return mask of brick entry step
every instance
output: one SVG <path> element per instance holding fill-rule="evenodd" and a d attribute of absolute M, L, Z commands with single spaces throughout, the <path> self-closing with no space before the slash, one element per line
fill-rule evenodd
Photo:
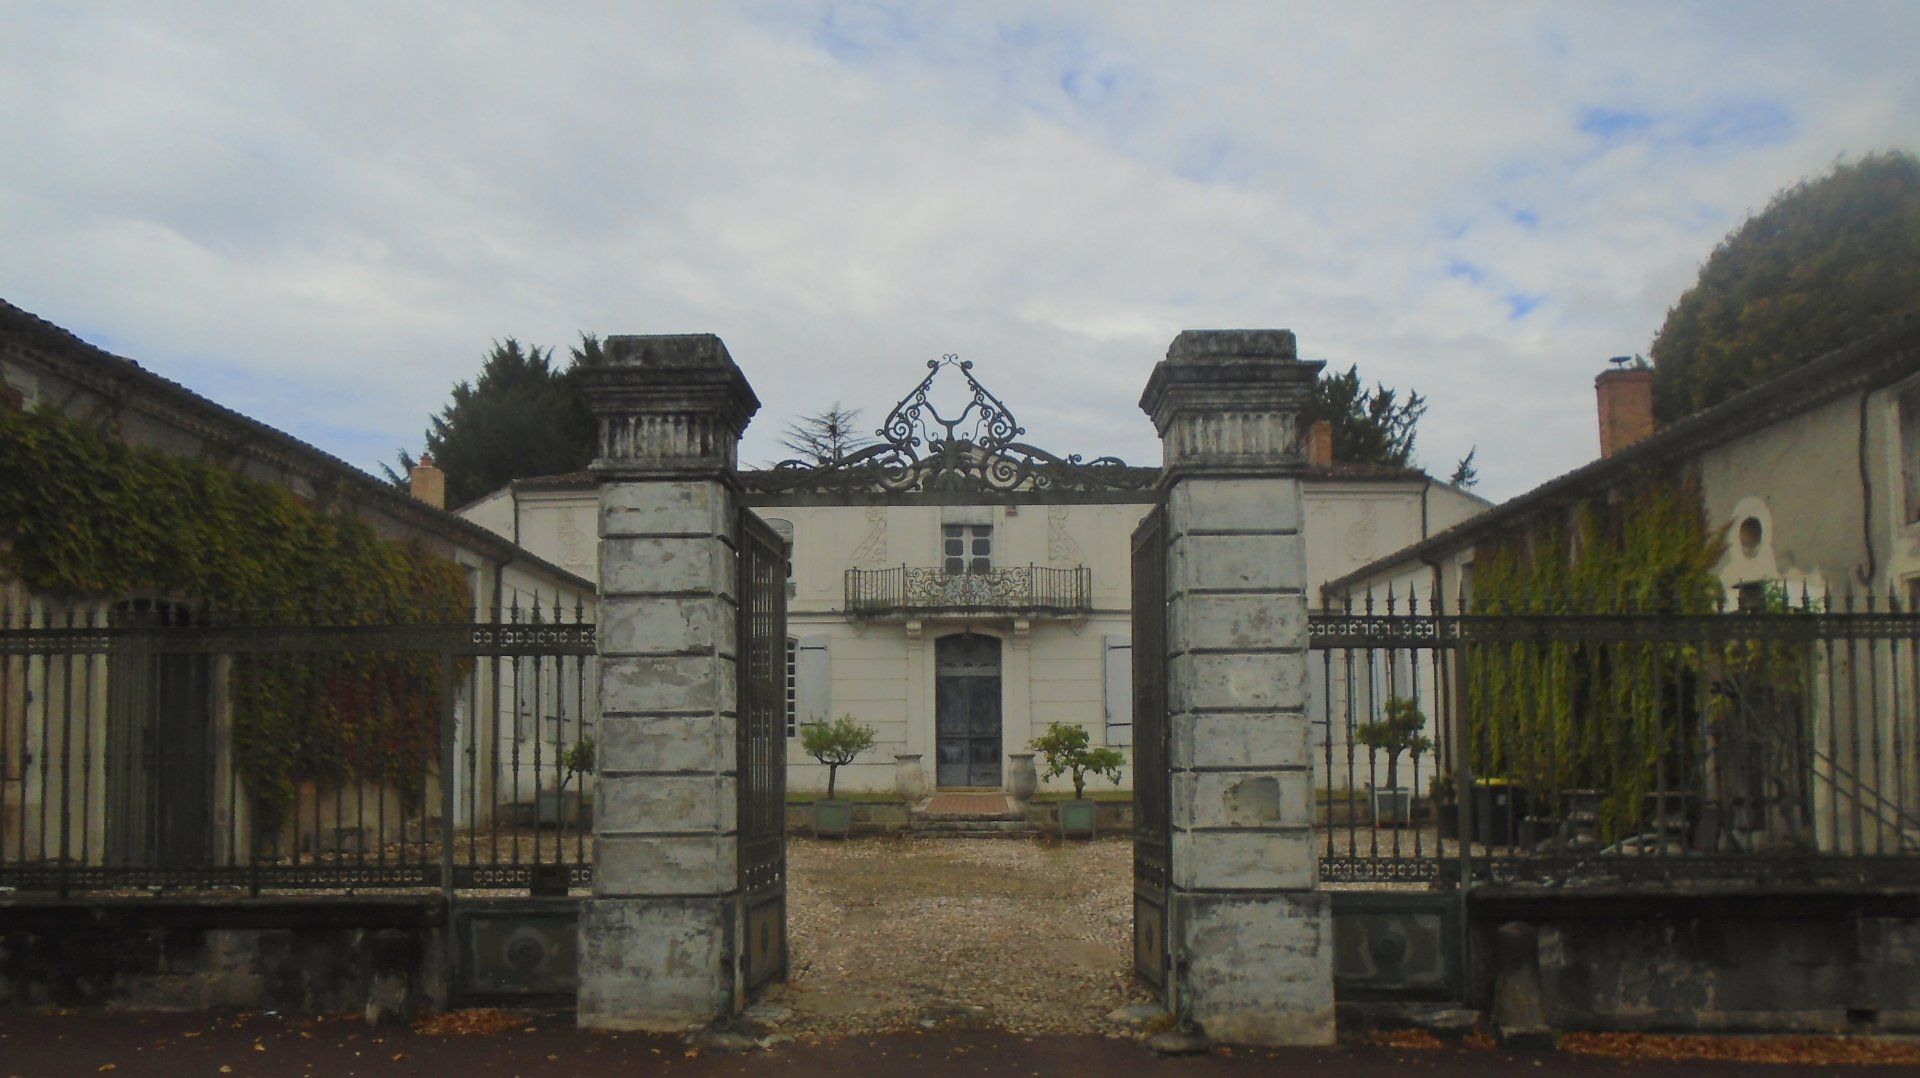
<path fill-rule="evenodd" d="M 1000 793 L 942 793 L 934 794 L 914 810 L 921 815 L 952 815 L 967 816 L 990 815 L 1021 819 L 1024 815 L 1015 810 L 1009 798 Z"/>
<path fill-rule="evenodd" d="M 963 793 L 944 792 L 935 794 L 914 808 L 910 816 L 909 833 L 927 837 L 1006 838 L 1031 838 L 1038 834 L 1027 822 L 1024 812 L 1002 793 Z"/>

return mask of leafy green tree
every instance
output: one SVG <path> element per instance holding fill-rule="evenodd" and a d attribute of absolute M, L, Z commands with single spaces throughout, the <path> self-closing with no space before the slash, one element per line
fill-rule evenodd
<path fill-rule="evenodd" d="M 1421 731 L 1428 720 L 1412 699 L 1394 696 L 1385 703 L 1383 719 L 1363 723 L 1354 730 L 1355 740 L 1361 745 L 1387 754 L 1387 770 L 1386 789 L 1398 788 L 1398 760 L 1401 754 L 1408 754 L 1416 761 L 1420 756 L 1432 751 L 1435 743 Z"/>
<path fill-rule="evenodd" d="M 1652 343 L 1656 418 L 1666 423 L 1722 401 L 1920 310 L 1920 162 L 1909 152 L 1888 151 L 1837 165 L 1827 174 L 1783 190 L 1719 244 L 1703 266 L 1697 283 L 1672 307 Z"/>
<path fill-rule="evenodd" d="M 598 337 L 583 334 L 565 370 L 554 367 L 551 350 L 528 346 L 511 337 L 495 343 L 476 379 L 456 384 L 449 403 L 425 431 L 425 447 L 447 476 L 448 505 L 464 505 L 519 478 L 576 471 L 591 462 L 596 449 L 596 426 L 585 397 L 581 373 L 606 361 Z M 399 471 L 387 466 L 388 479 L 404 486 L 406 473 L 417 463 L 409 452 L 399 453 Z"/>
<path fill-rule="evenodd" d="M 1372 391 L 1365 388 L 1355 365 L 1343 374 L 1321 374 L 1303 416 L 1304 423 L 1326 420 L 1332 422 L 1334 459 L 1343 462 L 1408 467 L 1413 451 L 1417 424 L 1427 409 L 1426 399 L 1410 390 L 1403 401 L 1397 391 L 1377 382 Z"/>
<path fill-rule="evenodd" d="M 800 734 L 803 751 L 830 768 L 827 800 L 833 800 L 838 768 L 852 763 L 859 754 L 871 748 L 875 744 L 876 732 L 873 728 L 858 723 L 849 715 L 844 715 L 830 723 L 815 722 L 801 725 Z"/>
<path fill-rule="evenodd" d="M 1030 742 L 1030 748 L 1043 755 L 1047 766 L 1041 776 L 1048 780 L 1070 773 L 1076 799 L 1084 798 L 1084 782 L 1088 774 L 1104 775 L 1111 782 L 1118 783 L 1126 758 L 1114 748 L 1091 748 L 1089 731 L 1080 725 L 1055 722 L 1050 724 L 1044 733 Z"/>

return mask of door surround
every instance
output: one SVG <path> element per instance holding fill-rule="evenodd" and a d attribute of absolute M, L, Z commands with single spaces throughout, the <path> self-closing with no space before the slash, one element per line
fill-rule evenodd
<path fill-rule="evenodd" d="M 936 637 L 933 650 L 933 709 L 935 786 L 940 789 L 1000 789 L 1005 781 L 1001 754 L 1006 721 L 1004 641 L 999 636 L 966 631 Z"/>

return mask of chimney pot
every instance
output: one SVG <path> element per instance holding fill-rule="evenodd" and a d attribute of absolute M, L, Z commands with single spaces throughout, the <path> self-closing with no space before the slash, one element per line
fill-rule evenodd
<path fill-rule="evenodd" d="M 1318 420 L 1310 425 L 1307 450 L 1308 464 L 1313 467 L 1324 468 L 1330 467 L 1334 461 L 1333 446 L 1333 426 L 1330 420 Z"/>
<path fill-rule="evenodd" d="M 1610 457 L 1622 449 L 1654 433 L 1653 406 L 1653 370 L 1645 367 L 1623 367 L 1604 371 L 1595 380 L 1598 411 L 1600 452 L 1602 458 Z"/>
<path fill-rule="evenodd" d="M 435 465 L 430 454 L 423 452 L 417 464 L 409 470 L 408 486 L 411 496 L 435 508 L 446 509 L 446 477 L 444 472 Z"/>

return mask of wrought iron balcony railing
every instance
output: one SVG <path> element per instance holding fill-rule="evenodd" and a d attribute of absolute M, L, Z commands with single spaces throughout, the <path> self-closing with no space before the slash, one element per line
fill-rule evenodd
<path fill-rule="evenodd" d="M 848 569 L 845 576 L 846 608 L 852 615 L 870 617 L 913 617 L 942 614 L 997 614 L 1035 616 L 1076 617 L 1090 613 L 1092 605 L 1091 569 L 1085 567 L 1059 568 L 1032 566 L 1000 568 L 983 572 L 949 573 L 937 568 L 903 566 L 876 570 Z"/>

